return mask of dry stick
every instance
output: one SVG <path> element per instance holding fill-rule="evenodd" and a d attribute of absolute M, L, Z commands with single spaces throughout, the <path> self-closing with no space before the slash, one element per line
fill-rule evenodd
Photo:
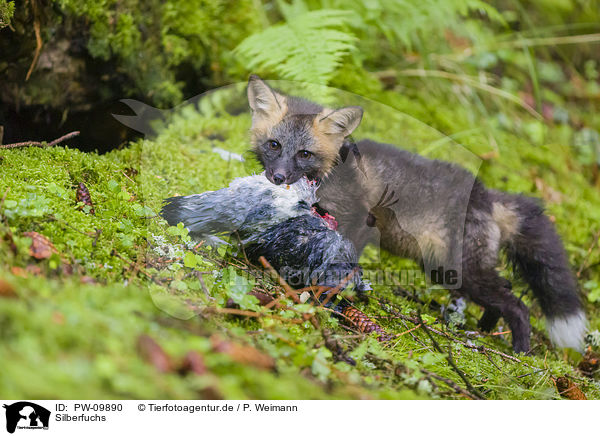
<path fill-rule="evenodd" d="M 92 243 L 92 247 L 95 248 L 97 244 L 99 237 L 102 232 L 102 228 L 98 229 L 97 227 L 95 230 L 95 235 L 94 240 Z"/>
<path fill-rule="evenodd" d="M 594 234 L 594 240 L 588 250 L 585 258 L 576 274 L 578 278 L 580 277 L 582 272 L 587 268 L 587 264 L 593 250 L 599 242 L 600 240 L 600 231 L 599 231 Z"/>
<path fill-rule="evenodd" d="M 250 311 L 238 309 L 230 308 L 211 307 L 207 307 L 201 312 L 208 313 L 212 313 L 229 314 L 245 316 L 250 317 L 258 317 L 256 318 L 264 317 L 276 319 L 285 322 L 290 322 L 295 324 L 299 324 L 305 321 L 301 319 L 290 319 L 286 318 L 276 315 Z"/>
<path fill-rule="evenodd" d="M 31 0 L 32 10 L 33 8 L 34 22 L 34 28 L 36 40 L 36 47 L 34 57 L 26 76 L 25 81 L 28 81 L 38 60 L 41 51 L 42 45 L 41 32 L 39 19 L 36 0 Z"/>
<path fill-rule="evenodd" d="M 32 146 L 39 147 L 51 147 L 71 138 L 79 135 L 81 131 L 73 131 L 58 138 L 48 143 L 44 142 L 36 141 L 29 141 L 21 142 L 17 143 L 5 144 L 0 145 L 0 149 L 10 149 L 15 148 Z"/>
<path fill-rule="evenodd" d="M 467 390 L 479 399 L 483 400 L 485 398 L 470 382 L 463 371 L 457 366 L 453 359 L 450 347 L 446 356 L 446 359 L 449 364 L 460 377 L 466 385 Z M 425 328 L 425 332 L 432 342 L 433 345 L 436 350 L 441 353 L 444 353 L 439 344 L 434 338 L 429 329 Z M 421 324 L 425 325 L 421 318 L 421 314 L 419 313 L 417 314 Z"/>
<path fill-rule="evenodd" d="M 142 268 L 139 268 L 138 271 L 145 275 L 147 277 L 154 282 L 162 286 L 165 284 L 158 279 L 154 277 Z M 135 268 L 135 264 L 131 261 L 127 259 L 120 255 L 117 251 L 113 249 L 111 253 L 111 255 L 118 257 L 118 258 L 127 263 L 130 267 Z"/>
<path fill-rule="evenodd" d="M 426 375 L 426 376 L 431 377 L 443 382 L 453 389 L 454 389 L 456 393 L 462 394 L 472 399 L 477 400 L 482 399 L 479 398 L 450 379 L 441 376 L 425 369 L 420 369 L 418 370 Z"/>
<path fill-rule="evenodd" d="M 337 295 L 348 282 L 354 275 L 358 270 L 358 268 L 354 268 L 335 288 L 333 288 L 325 299 L 319 306 L 325 306 L 333 297 L 333 296 Z"/>
<path fill-rule="evenodd" d="M 538 370 L 525 374 L 519 375 L 514 377 L 517 378 L 522 378 L 536 374 L 540 372 L 543 372 L 548 370 L 546 369 L 538 369 Z"/>
<path fill-rule="evenodd" d="M 278 282 L 282 287 L 285 291 L 285 296 L 289 296 L 293 299 L 296 304 L 302 303 L 296 293 L 278 273 L 271 265 L 268 261 L 264 256 L 260 256 L 259 260 L 262 265 L 266 269 L 275 277 L 276 277 Z M 308 319 L 311 323 L 315 329 L 320 330 L 320 324 L 314 315 L 309 315 Z"/>
<path fill-rule="evenodd" d="M 263 267 L 269 271 L 277 280 L 280 286 L 285 290 L 286 294 L 285 296 L 289 296 L 293 299 L 295 303 L 299 304 L 301 303 L 296 293 L 278 273 L 271 265 L 268 261 L 264 256 L 259 256 L 259 260 Z"/>
<path fill-rule="evenodd" d="M 481 353 L 486 352 L 486 351 L 500 356 L 508 360 L 522 364 L 531 368 L 535 368 L 527 363 L 515 357 L 494 349 L 481 345 L 479 346 L 466 343 L 445 333 L 427 325 L 423 325 L 424 328 L 440 336 L 446 337 L 446 338 L 467 348 L 476 350 Z M 392 314 L 400 319 L 406 320 L 415 324 L 419 324 L 420 322 L 413 318 L 403 315 L 397 311 Z M 394 306 L 390 303 L 374 297 L 369 297 L 375 299 L 383 305 Z"/>
<path fill-rule="evenodd" d="M 212 297 L 205 282 L 204 281 L 201 272 L 197 271 L 196 273 L 196 277 L 197 277 L 203 291 L 203 292 L 208 299 L 212 301 L 217 300 L 213 297 Z"/>

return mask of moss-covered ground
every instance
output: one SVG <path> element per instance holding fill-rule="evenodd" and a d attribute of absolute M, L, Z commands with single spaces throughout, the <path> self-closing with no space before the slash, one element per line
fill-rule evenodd
<path fill-rule="evenodd" d="M 62 146 L 40 148 L 0 150 L 0 396 L 6 398 L 120 398 L 393 399 L 434 398 L 544 399 L 559 398 L 555 379 L 566 375 L 591 399 L 600 399 L 600 383 L 577 370 L 581 355 L 550 347 L 541 313 L 522 282 L 515 278 L 514 291 L 530 305 L 533 330 L 531 356 L 513 355 L 509 336 L 502 321 L 494 334 L 476 334 L 480 309 L 469 303 L 461 328 L 445 320 L 439 307 L 450 302 L 449 292 L 429 289 L 425 283 L 397 286 L 377 286 L 369 301 L 355 304 L 396 338 L 384 343 L 350 330 L 326 310 L 282 299 L 282 306 L 266 308 L 246 292 L 255 289 L 281 294 L 281 288 L 269 279 L 250 280 L 243 260 L 226 258 L 227 252 L 190 241 L 184 228 L 170 227 L 156 216 L 163 198 L 217 189 L 257 169 L 250 161 L 225 160 L 211 149 L 217 147 L 247 156 L 249 113 L 225 110 L 223 101 L 215 98 L 196 109 L 189 107 L 174 118 L 158 136 L 103 155 L 82 152 Z M 367 116 L 356 137 L 375 137 L 434 156 L 461 161 L 491 187 L 543 198 L 565 243 L 573 269 L 577 272 L 590 322 L 589 345 L 598 352 L 600 320 L 600 253 L 598 242 L 600 227 L 600 190 L 585 148 L 595 142 L 566 123 L 538 119 L 518 109 L 489 114 L 459 105 L 446 95 L 424 99 L 380 90 L 370 97 L 388 106 L 365 101 Z M 44 235 L 56 248 L 48 255 L 32 256 L 34 233 Z M 412 263 L 383 254 L 380 263 L 388 269 L 413 268 Z M 89 190 L 95 213 L 76 199 L 77 184 L 84 183 Z M 569 107 L 589 125 L 599 127 L 599 120 Z M 371 247 L 362 258 L 366 265 L 372 261 L 376 252 Z M 242 94 L 234 92 L 227 97 L 245 107 Z M 503 266 L 503 274 L 513 279 L 512 273 Z"/>

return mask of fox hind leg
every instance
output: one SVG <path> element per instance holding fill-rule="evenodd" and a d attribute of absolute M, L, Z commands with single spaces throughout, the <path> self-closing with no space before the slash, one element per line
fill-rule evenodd
<path fill-rule="evenodd" d="M 478 323 L 479 329 L 485 332 L 489 332 L 494 329 L 498 322 L 501 317 L 501 313 L 498 309 L 491 307 L 484 308 L 484 312 Z"/>
<path fill-rule="evenodd" d="M 513 348 L 515 352 L 528 352 L 530 345 L 530 334 L 531 328 L 528 307 L 511 292 L 510 282 L 499 276 L 495 270 L 467 269 L 463 274 L 463 281 L 461 289 L 474 303 L 478 304 L 484 308 L 484 313 L 479 323 L 480 328 L 485 331 L 491 330 L 502 316 L 509 325 L 513 338 Z"/>
<path fill-rule="evenodd" d="M 500 311 L 492 306 L 487 306 L 489 307 L 484 307 L 484 312 L 481 318 L 478 323 L 478 328 L 485 332 L 489 332 L 493 330 L 496 326 L 498 322 L 502 315 Z M 505 289 L 510 290 L 512 289 L 512 284 L 509 280 L 501 278 L 503 285 L 502 285 Z"/>

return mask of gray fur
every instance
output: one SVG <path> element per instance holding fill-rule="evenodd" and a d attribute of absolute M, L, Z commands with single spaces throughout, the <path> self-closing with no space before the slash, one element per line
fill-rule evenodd
<path fill-rule="evenodd" d="M 511 283 L 499 276 L 496 270 L 500 248 L 505 248 L 532 289 L 548 319 L 564 318 L 585 320 L 572 273 L 569 269 L 564 251 L 552 224 L 533 199 L 489 190 L 466 170 L 450 163 L 428 159 L 391 146 L 364 140 L 357 143 L 363 168 L 359 168 L 352 155 L 333 169 L 318 189 L 319 205 L 337 218 L 340 232 L 354 242 L 359 254 L 368 242 L 399 256 L 411 258 L 419 262 L 434 282 L 467 295 L 486 310 L 479 326 L 485 330 L 491 330 L 502 315 L 513 331 L 513 345 L 516 351 L 528 351 L 530 329 L 528 309 L 511 291 Z M 561 325 L 561 335 L 552 334 L 552 338 L 561 337 L 555 345 L 582 344 L 583 322 Z M 431 275 L 441 267 L 444 271 L 457 270 L 459 280 L 450 283 Z M 572 332 L 565 331 L 572 325 Z M 563 339 L 570 334 L 571 340 Z"/>
<path fill-rule="evenodd" d="M 483 330 L 492 330 L 501 316 L 511 326 L 514 351 L 525 352 L 529 350 L 530 325 L 528 308 L 511 291 L 511 283 L 496 272 L 500 249 L 505 249 L 509 258 L 529 284 L 549 322 L 555 346 L 583 344 L 585 319 L 574 276 L 569 267 L 564 249 L 553 225 L 535 200 L 488 189 L 465 169 L 447 162 L 427 159 L 390 145 L 364 140 L 354 144 L 347 141 L 338 149 L 339 155 L 336 166 L 321 168 L 317 159 L 310 169 L 295 168 L 288 175 L 286 182 L 293 182 L 303 175 L 320 177 L 322 181 L 317 193 L 320 207 L 337 218 L 341 234 L 353 242 L 359 255 L 369 242 L 398 256 L 412 258 L 420 264 L 432 281 L 463 294 L 485 309 L 479 324 Z M 312 137 L 309 129 L 284 117 L 269 128 L 284 138 L 277 160 L 270 157 L 258 146 L 254 150 L 268 173 L 276 166 L 294 166 L 293 157 L 305 143 L 320 149 L 334 146 L 316 134 Z M 439 269 L 456 272 L 456 280 L 450 281 L 438 274 Z M 295 101 L 294 97 L 285 96 L 287 102 Z"/>

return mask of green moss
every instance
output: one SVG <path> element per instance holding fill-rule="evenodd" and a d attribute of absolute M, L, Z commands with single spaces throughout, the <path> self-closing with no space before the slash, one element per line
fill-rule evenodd
<path fill-rule="evenodd" d="M 14 14 L 15 6 L 14 1 L 0 0 L 0 29 L 10 25 L 12 18 Z"/>
<path fill-rule="evenodd" d="M 578 358 L 550 348 L 538 306 L 532 305 L 534 355 L 516 360 L 464 346 L 470 343 L 511 355 L 509 335 L 475 337 L 442 322 L 440 311 L 394 294 L 390 286 L 376 286 L 377 296 L 393 304 L 393 310 L 375 300 L 358 306 L 398 338 L 387 344 L 349 336 L 326 311 L 317 311 L 321 324 L 330 329 L 358 364 L 354 367 L 334 360 L 331 352 L 323 346 L 323 336 L 306 321 L 296 325 L 281 319 L 298 317 L 291 302 L 286 310 L 265 310 L 243 294 L 254 286 L 275 289 L 269 281 L 246 281 L 238 267 L 221 267 L 221 252 L 202 247 L 194 251 L 184 228 L 170 228 L 156 216 L 163 198 L 217 189 L 258 169 L 254 162 L 225 161 L 211 149 L 216 146 L 248 157 L 247 129 L 251 121 L 247 112 L 233 117 L 224 108 L 244 97 L 236 90 L 202 102 L 200 110 L 184 109 L 155 140 L 144 140 L 105 155 L 88 154 L 63 147 L 0 150 L 0 197 L 5 196 L 0 212 L 7 219 L 0 229 L 0 258 L 2 275 L 15 289 L 19 298 L 3 298 L 0 307 L 1 361 L 0 390 L 6 398 L 38 397 L 89 398 L 205 398 L 208 386 L 225 398 L 465 398 L 426 373 L 431 372 L 464 385 L 443 354 L 436 351 L 429 336 L 413 323 L 389 315 L 397 310 L 410 318 L 420 312 L 429 325 L 444 334 L 434 336 L 443 350 L 451 350 L 454 362 L 488 399 L 558 398 L 551 378 L 570 373 L 590 398 L 600 398 L 599 383 L 581 378 L 575 368 Z M 380 91 L 372 101 L 358 100 L 368 110 L 359 134 L 391 142 L 398 137 L 407 148 L 459 161 L 473 170 L 491 187 L 545 197 L 576 269 L 582 268 L 581 281 L 600 283 L 600 272 L 586 266 L 600 261 L 598 247 L 590 250 L 600 217 L 600 195 L 587 178 L 585 164 L 577 160 L 577 148 L 568 146 L 574 132 L 561 126 L 544 125 L 547 131 L 541 144 L 532 144 L 517 126 L 512 128 L 485 119 L 490 130 L 472 129 L 469 108 L 449 107 L 445 100 L 424 102 Z M 208 370 L 204 375 L 161 373 L 139 355 L 135 344 L 142 333 L 153 337 L 176 362 L 192 349 L 200 352 Z M 215 334 L 237 343 L 248 343 L 275 359 L 277 372 L 246 365 L 212 348 L 210 336 Z M 263 311 L 266 317 L 250 318 L 212 314 L 199 317 L 193 314 L 210 303 L 223 307 L 231 297 L 244 309 Z M 37 262 L 27 253 L 31 240 L 22 234 L 33 230 L 48 237 L 61 255 Z M 424 302 L 449 303 L 449 294 L 418 281 L 408 289 Z M 84 213 L 74 198 L 77 183 L 86 183 L 94 203 L 95 215 Z M 195 270 L 213 272 L 203 276 L 216 302 L 209 303 L 194 275 Z M 470 304 L 466 313 L 466 330 L 475 330 L 480 308 Z M 384 254 L 381 260 L 383 267 L 396 269 L 415 265 Z M 600 328 L 598 304 L 587 303 L 591 330 Z M 458 143 L 420 122 L 419 118 L 455 137 Z M 92 277 L 98 284 L 80 284 L 81 276 Z M 478 156 L 496 150 L 496 157 L 485 161 Z M 369 249 L 362 259 L 368 264 L 375 250 Z M 351 102 L 358 97 L 341 94 L 340 101 Z M 7 235 L 11 234 L 18 250 L 11 250 Z M 518 295 L 526 288 L 517 281 L 515 291 Z M 41 268 L 41 276 L 34 275 L 31 265 Z M 73 274 L 63 265 L 72 264 Z"/>

